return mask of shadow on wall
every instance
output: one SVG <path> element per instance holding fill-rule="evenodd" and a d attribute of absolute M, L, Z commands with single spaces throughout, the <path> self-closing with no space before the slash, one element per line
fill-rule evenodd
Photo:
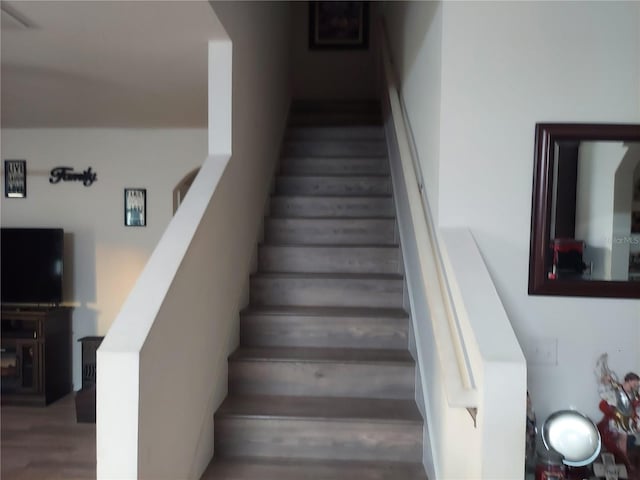
<path fill-rule="evenodd" d="M 63 285 L 63 302 L 68 303 L 90 304 L 96 302 L 97 297 L 96 288 L 96 264 L 95 235 L 93 231 L 85 231 L 75 228 L 73 232 L 65 231 L 64 238 L 64 262 Z M 80 278 L 82 279 L 81 283 L 76 282 Z"/>
<path fill-rule="evenodd" d="M 382 12 L 390 41 L 394 47 L 391 52 L 395 72 L 400 79 L 407 78 L 409 73 L 413 68 L 418 54 L 422 48 L 428 33 L 439 12 L 442 7 L 439 2 L 385 2 Z M 378 27 L 374 25 L 374 30 Z"/>
<path fill-rule="evenodd" d="M 75 228 L 73 232 L 65 232 L 64 239 L 64 267 L 63 282 L 64 302 L 73 306 L 72 315 L 72 354 L 73 390 L 79 390 L 82 384 L 81 345 L 78 340 L 86 336 L 93 336 L 98 334 L 98 319 L 99 311 L 88 305 L 96 303 L 96 263 L 95 236 L 92 231 L 81 231 Z M 76 281 L 81 278 L 81 282 Z"/>

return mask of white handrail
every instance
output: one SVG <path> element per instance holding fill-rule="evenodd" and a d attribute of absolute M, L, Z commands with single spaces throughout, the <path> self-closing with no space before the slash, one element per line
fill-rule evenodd
<path fill-rule="evenodd" d="M 399 231 L 401 239 L 418 365 L 422 390 L 418 398 L 427 422 L 424 434 L 423 462 L 429 477 L 458 480 L 483 478 L 502 479 L 521 478 L 524 473 L 524 455 L 526 388 L 526 363 L 510 323 L 471 231 L 467 228 L 439 228 L 434 224 L 423 186 L 418 155 L 393 69 L 385 31 L 380 25 L 384 90 L 382 97 Z M 472 415 L 473 423 L 469 421 L 464 408 Z"/>
<path fill-rule="evenodd" d="M 389 106 L 394 121 L 395 135 L 402 165 L 403 176 L 413 176 L 413 181 L 405 181 L 408 195 L 412 222 L 418 236 L 425 239 L 426 243 L 420 245 L 417 252 L 424 277 L 438 280 L 427 288 L 423 287 L 431 312 L 433 325 L 441 368 L 446 370 L 444 377 L 448 401 L 450 405 L 468 408 L 477 408 L 478 403 L 473 374 L 468 359 L 459 324 L 448 287 L 448 283 L 429 206 L 425 195 L 419 166 L 415 160 L 417 156 L 412 152 L 408 125 L 397 87 L 397 82 L 392 67 L 384 30 L 381 25 L 382 56 Z"/>

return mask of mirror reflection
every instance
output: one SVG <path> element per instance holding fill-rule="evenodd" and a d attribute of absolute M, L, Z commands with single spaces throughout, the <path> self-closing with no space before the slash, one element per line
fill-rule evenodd
<path fill-rule="evenodd" d="M 639 166 L 640 124 L 536 123 L 535 138 L 528 293 L 534 295 L 592 296 L 601 297 L 640 298 L 640 203 Z"/>
<path fill-rule="evenodd" d="M 553 142 L 553 172 L 550 233 L 549 244 L 551 249 L 548 266 L 548 280 L 568 279 L 592 281 L 640 281 L 640 142 L 567 140 L 563 139 Z"/>

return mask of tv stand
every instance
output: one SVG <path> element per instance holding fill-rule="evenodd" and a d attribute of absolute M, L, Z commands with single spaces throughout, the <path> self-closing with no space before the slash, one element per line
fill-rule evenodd
<path fill-rule="evenodd" d="M 0 388 L 2 404 L 36 405 L 45 406 L 67 394 L 72 391 L 72 346 L 71 307 L 16 307 L 2 305 L 0 321 L 1 329 L 1 379 Z"/>

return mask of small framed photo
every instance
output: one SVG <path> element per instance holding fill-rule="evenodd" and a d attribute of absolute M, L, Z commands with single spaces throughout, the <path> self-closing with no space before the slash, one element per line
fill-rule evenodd
<path fill-rule="evenodd" d="M 369 2 L 365 1 L 309 1 L 309 49 L 367 49 L 369 33 Z"/>
<path fill-rule="evenodd" d="M 135 226 L 142 227 L 146 226 L 146 189 L 140 188 L 125 188 L 124 193 L 124 222 L 125 226 Z"/>
<path fill-rule="evenodd" d="M 10 198 L 26 198 L 26 160 L 4 160 L 5 182 L 5 197 Z"/>

